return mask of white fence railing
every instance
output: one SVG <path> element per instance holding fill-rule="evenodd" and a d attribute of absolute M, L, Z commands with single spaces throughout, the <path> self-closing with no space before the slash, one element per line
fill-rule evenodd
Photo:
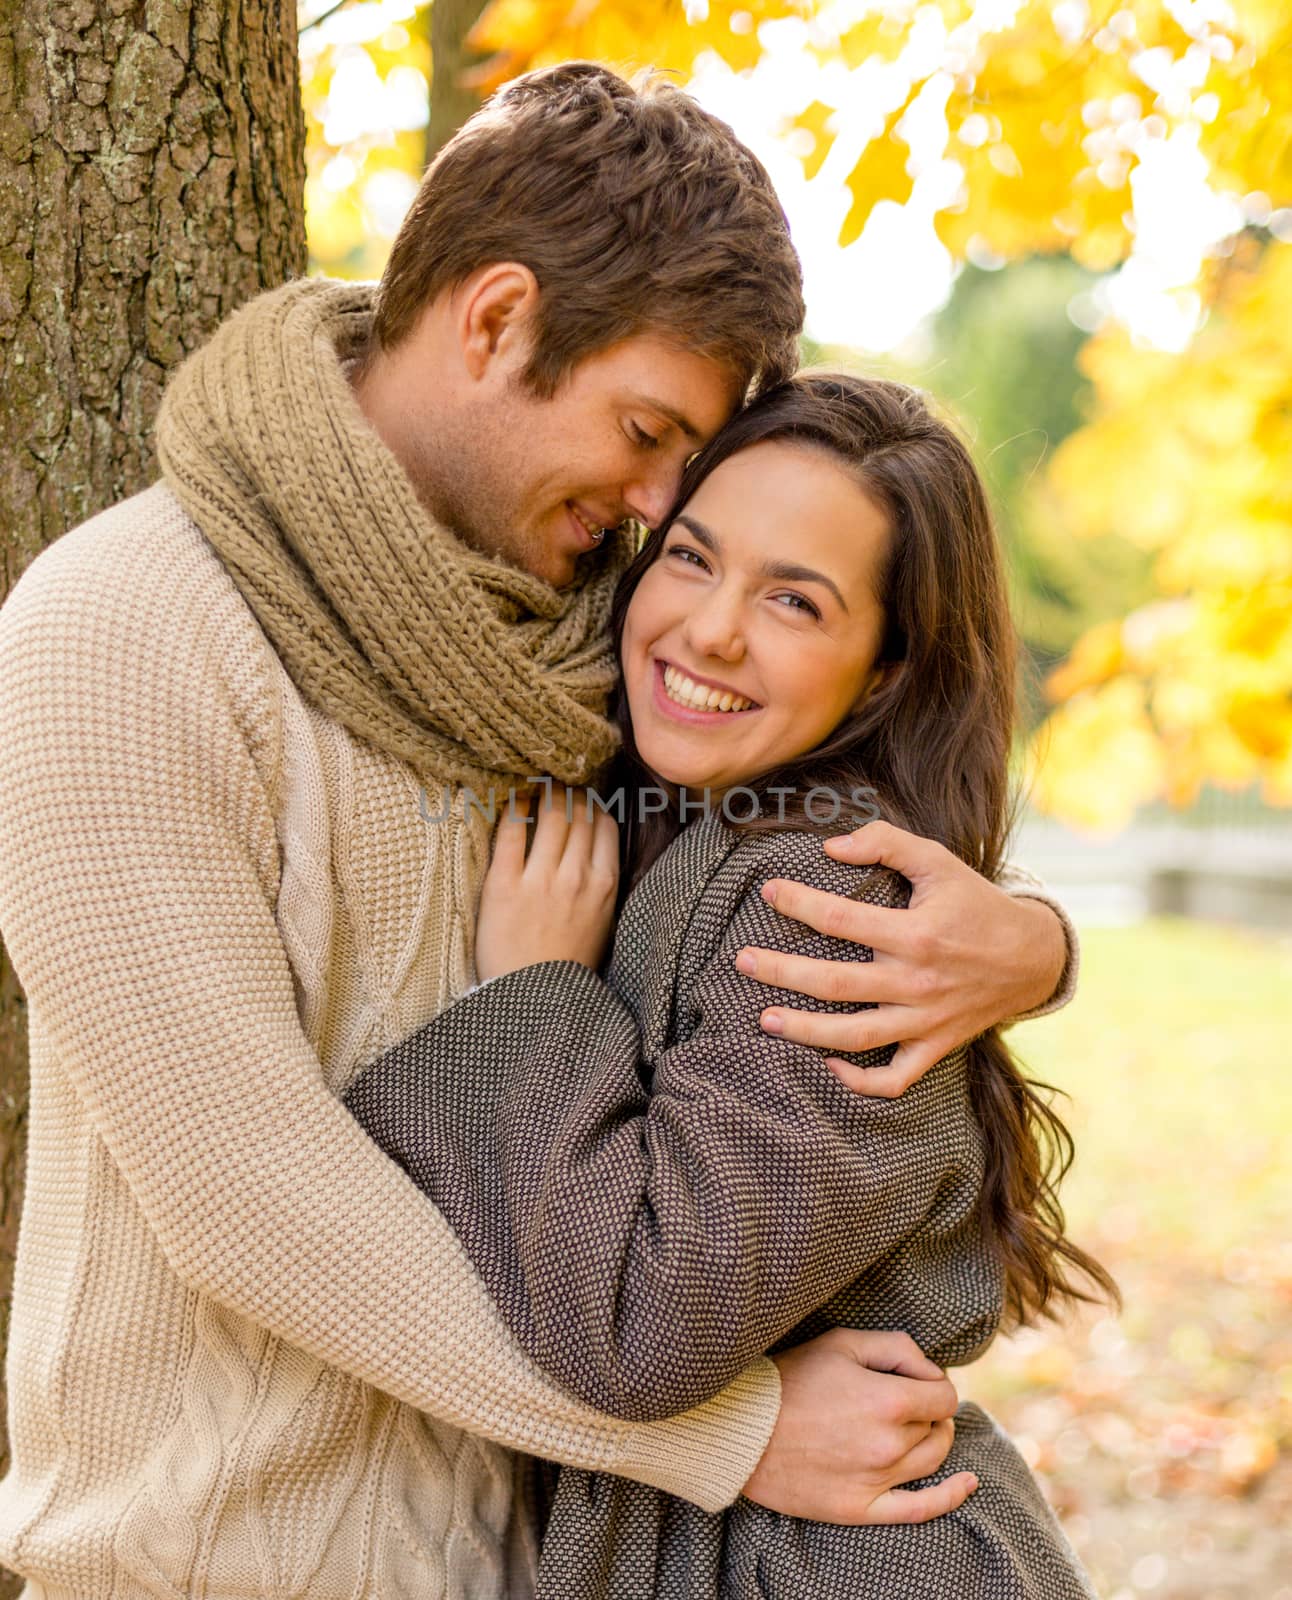
<path fill-rule="evenodd" d="M 1126 830 L 1109 837 L 1089 837 L 1032 814 L 1023 816 L 1013 855 L 1062 894 L 1077 919 L 1093 922 L 1128 922 L 1150 914 L 1190 915 L 1292 930 L 1292 810 L 1268 807 L 1252 794 L 1231 795 L 1212 791 L 1189 811 L 1146 810 Z"/>

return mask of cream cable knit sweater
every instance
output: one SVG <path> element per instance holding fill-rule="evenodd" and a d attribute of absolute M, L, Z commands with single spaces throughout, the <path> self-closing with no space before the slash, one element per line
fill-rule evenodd
<path fill-rule="evenodd" d="M 594 1413 L 546 1379 L 517 1347 L 443 1217 L 355 1125 L 336 1099 L 359 1068 L 433 1015 L 470 981 L 474 899 L 488 855 L 485 824 L 424 820 L 411 770 L 366 746 L 301 700 L 220 562 L 165 487 L 157 487 L 67 534 L 29 568 L 0 615 L 0 926 L 29 1000 L 32 1059 L 31 1146 L 9 1351 L 12 1468 L 0 1489 L 0 1560 L 27 1577 L 29 1600 L 142 1600 L 156 1596 L 280 1600 L 490 1600 L 529 1593 L 532 1543 L 507 1446 L 638 1479 L 715 1509 L 732 1501 L 766 1445 L 780 1398 L 776 1369 L 763 1359 L 711 1404 L 657 1425 L 631 1425 Z"/>

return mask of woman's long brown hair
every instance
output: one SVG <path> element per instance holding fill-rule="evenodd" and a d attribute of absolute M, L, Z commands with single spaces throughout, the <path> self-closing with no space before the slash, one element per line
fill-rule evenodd
<path fill-rule="evenodd" d="M 778 386 L 736 417 L 688 466 L 673 512 L 648 538 L 617 590 L 611 621 L 617 650 L 621 649 L 625 617 L 638 581 L 658 556 L 672 519 L 715 467 L 755 444 L 778 440 L 829 453 L 888 515 L 891 534 L 879 591 L 886 618 L 877 685 L 861 707 L 816 748 L 746 782 L 756 795 L 790 789 L 799 802 L 731 825 L 744 831 L 793 827 L 823 830 L 802 808 L 802 797 L 816 787 L 844 796 L 869 787 L 884 816 L 939 843 L 983 875 L 994 879 L 1003 861 L 1015 811 L 1007 767 L 1014 724 L 1017 648 L 988 501 L 967 448 L 914 390 L 891 381 L 809 373 Z M 993 1028 L 968 1046 L 970 1095 L 987 1150 L 980 1214 L 1004 1271 L 1006 1326 L 1017 1326 L 1070 1301 L 1119 1298 L 1106 1269 L 1066 1237 L 1057 1188 L 1074 1154 L 1070 1133 Z M 625 888 L 637 881 L 681 829 L 674 790 L 643 765 L 634 744 L 626 695 L 621 687 L 615 709 L 625 742 L 613 781 L 626 790 Z M 674 798 L 668 809 L 642 817 L 637 792 L 650 785 Z"/>

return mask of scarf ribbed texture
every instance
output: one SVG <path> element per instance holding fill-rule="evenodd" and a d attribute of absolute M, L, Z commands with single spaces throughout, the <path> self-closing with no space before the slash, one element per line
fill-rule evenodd
<path fill-rule="evenodd" d="M 484 789 L 531 775 L 584 783 L 611 757 L 619 738 L 604 711 L 617 671 L 607 629 L 613 589 L 634 551 L 628 531 L 608 533 L 602 548 L 581 560 L 582 575 L 565 590 L 473 551 L 430 518 L 404 471 L 359 410 L 343 365 L 366 348 L 371 321 L 372 286 L 306 279 L 261 295 L 232 316 L 170 379 L 157 424 L 158 452 L 167 483 L 219 555 L 303 695 L 362 739 L 412 765 L 422 777 Z"/>

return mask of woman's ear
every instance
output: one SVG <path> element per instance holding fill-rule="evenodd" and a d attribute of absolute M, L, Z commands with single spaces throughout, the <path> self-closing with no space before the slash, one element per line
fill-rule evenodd
<path fill-rule="evenodd" d="M 509 377 L 527 365 L 532 344 L 532 321 L 541 294 L 533 271 L 521 262 L 493 263 L 471 275 L 454 294 L 454 324 L 468 376 L 480 382 L 502 368 Z"/>
<path fill-rule="evenodd" d="M 886 688 L 897 679 L 906 663 L 899 661 L 877 663 L 873 665 L 851 709 L 851 714 L 856 715 L 878 690 Z"/>

